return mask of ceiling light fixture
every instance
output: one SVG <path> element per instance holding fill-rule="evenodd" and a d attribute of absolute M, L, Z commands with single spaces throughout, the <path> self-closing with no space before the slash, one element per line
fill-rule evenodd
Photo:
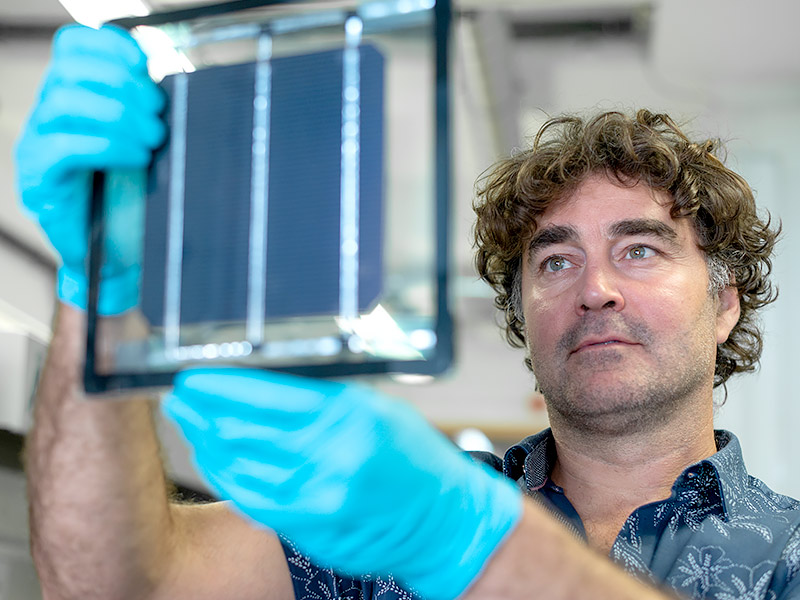
<path fill-rule="evenodd" d="M 104 23 L 113 19 L 132 16 L 144 16 L 150 14 L 150 9 L 143 0 L 58 0 L 77 23 L 98 29 Z"/>

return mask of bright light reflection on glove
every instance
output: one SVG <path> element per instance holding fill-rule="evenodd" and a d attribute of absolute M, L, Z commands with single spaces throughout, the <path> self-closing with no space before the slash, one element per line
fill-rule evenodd
<path fill-rule="evenodd" d="M 292 540 L 301 550 L 318 563 L 352 575 L 391 574 L 429 599 L 455 598 L 464 591 L 521 515 L 521 494 L 511 482 L 465 456 L 409 406 L 361 387 L 267 372 L 236 369 L 187 370 L 176 378 L 174 392 L 163 404 L 164 413 L 176 423 L 194 449 L 197 468 L 221 498 L 230 500 L 242 513 Z"/>
<path fill-rule="evenodd" d="M 136 221 L 141 219 L 145 166 L 149 163 L 152 151 L 164 139 L 165 127 L 159 116 L 166 99 L 147 73 L 146 57 L 132 38 L 121 29 L 107 26 L 97 30 L 80 26 L 66 26 L 54 38 L 51 61 L 35 105 L 15 149 L 18 193 L 24 207 L 38 222 L 62 260 L 58 278 L 58 296 L 65 302 L 85 309 L 87 300 L 87 277 L 86 264 L 88 237 L 87 226 L 91 171 L 113 169 L 108 186 L 109 209 L 118 212 L 117 223 L 127 225 L 119 228 L 112 223 L 108 244 L 109 251 L 101 270 L 100 313 L 114 314 L 131 307 L 137 299 L 139 255 Z"/>

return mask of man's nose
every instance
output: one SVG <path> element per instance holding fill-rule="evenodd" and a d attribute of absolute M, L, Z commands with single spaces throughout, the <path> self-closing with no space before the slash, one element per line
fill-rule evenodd
<path fill-rule="evenodd" d="M 577 283 L 579 287 L 575 303 L 575 307 L 578 313 L 582 315 L 591 310 L 612 309 L 618 312 L 624 308 L 624 298 L 619 283 L 617 274 L 615 274 L 611 265 L 587 265 Z"/>

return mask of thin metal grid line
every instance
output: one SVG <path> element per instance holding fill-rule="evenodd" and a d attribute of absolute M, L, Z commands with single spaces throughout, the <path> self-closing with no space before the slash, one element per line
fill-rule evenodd
<path fill-rule="evenodd" d="M 360 133 L 361 88 L 360 75 L 360 46 L 363 24 L 359 17 L 351 16 L 345 23 L 345 47 L 343 55 L 342 116 L 341 145 L 340 230 L 339 316 L 346 322 L 358 318 L 359 238 Z"/>
<path fill-rule="evenodd" d="M 272 69 L 271 65 L 272 49 L 272 37 L 265 32 L 259 39 L 255 75 L 254 116 L 252 140 L 251 193 L 251 207 L 249 241 L 248 276 L 248 289 L 246 323 L 246 338 L 255 346 L 263 342 L 266 300 L 267 252 L 269 194 L 269 165 L 271 90 Z"/>
<path fill-rule="evenodd" d="M 174 79 L 174 98 L 172 108 L 172 121 L 170 155 L 170 179 L 168 199 L 168 228 L 165 295 L 164 339 L 165 351 L 170 355 L 180 346 L 180 321 L 185 195 L 186 145 L 188 102 L 188 77 L 186 73 L 178 73 Z"/>

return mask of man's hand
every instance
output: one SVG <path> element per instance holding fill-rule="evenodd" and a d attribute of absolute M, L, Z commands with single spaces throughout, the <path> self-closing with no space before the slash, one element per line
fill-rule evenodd
<path fill-rule="evenodd" d="M 219 369 L 188 371 L 178 376 L 173 394 L 164 404 L 164 410 L 179 426 L 195 450 L 196 465 L 214 489 L 252 519 L 286 536 L 318 563 L 354 575 L 390 573 L 428 598 L 455 598 L 466 589 L 521 516 L 522 495 L 511 482 L 469 460 L 406 405 L 361 387 L 259 371 Z"/>
<path fill-rule="evenodd" d="M 78 26 L 68 26 L 59 31 L 54 40 L 51 61 L 37 101 L 16 147 L 17 179 L 18 192 L 24 206 L 39 223 L 63 261 L 58 278 L 58 298 L 74 306 L 85 309 L 87 298 L 86 262 L 88 235 L 87 227 L 91 171 L 110 169 L 107 188 L 108 210 L 115 215 L 114 223 L 126 225 L 110 233 L 105 260 L 101 272 L 100 312 L 112 315 L 131 307 L 136 302 L 139 270 L 133 219 L 141 218 L 144 168 L 150 160 L 152 151 L 164 138 L 166 128 L 158 116 L 164 105 L 163 95 L 148 75 L 145 56 L 131 37 L 120 29 L 107 26 L 99 30 Z"/>

